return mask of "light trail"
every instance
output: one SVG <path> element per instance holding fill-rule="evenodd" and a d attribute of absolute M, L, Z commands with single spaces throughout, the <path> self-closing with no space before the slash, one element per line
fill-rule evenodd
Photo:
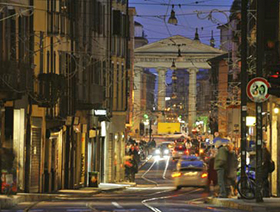
<path fill-rule="evenodd" d="M 166 161 L 166 165 L 162 176 L 163 179 L 167 179 L 166 178 L 165 176 L 169 165 L 170 157 L 169 155 Z"/>
<path fill-rule="evenodd" d="M 154 161 L 147 171 L 140 177 L 146 181 L 150 182 L 156 185 L 157 187 L 158 185 L 158 183 L 152 180 L 146 178 L 145 176 L 151 169 L 157 161 L 155 159 Z"/>

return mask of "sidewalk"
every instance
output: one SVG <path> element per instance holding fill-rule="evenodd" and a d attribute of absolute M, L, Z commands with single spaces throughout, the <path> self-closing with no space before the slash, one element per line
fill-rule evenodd
<path fill-rule="evenodd" d="M 11 196 L 4 195 L 0 195 L 0 210 L 10 208 L 16 205 L 21 202 L 29 202 L 44 201 L 48 201 L 58 199 L 68 198 L 70 197 L 72 198 L 91 197 L 96 194 L 98 194 L 102 192 L 119 190 L 134 186 L 137 184 L 133 183 L 130 183 L 124 182 L 126 183 L 121 183 L 117 184 L 113 183 L 101 183 L 100 182 L 99 187 L 86 187 L 79 189 L 67 189 L 59 190 L 58 192 L 54 193 L 17 193 L 17 195 L 9 195 Z"/>
<path fill-rule="evenodd" d="M 244 210 L 244 211 L 261 212 L 279 212 L 280 210 L 280 199 L 279 197 L 275 198 L 274 197 L 270 198 L 263 198 L 264 202 L 260 203 L 256 203 L 256 201 L 254 200 L 249 200 L 234 198 L 222 198 L 208 197 L 206 201 L 207 201 L 207 203 L 228 208 Z"/>

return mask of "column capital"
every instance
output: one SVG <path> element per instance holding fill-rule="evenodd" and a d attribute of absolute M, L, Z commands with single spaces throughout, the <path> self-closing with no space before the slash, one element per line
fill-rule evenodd
<path fill-rule="evenodd" d="M 191 73 L 195 73 L 194 72 L 196 73 L 200 70 L 197 68 L 188 68 L 187 71 Z"/>
<path fill-rule="evenodd" d="M 144 68 L 140 67 L 134 67 L 134 71 L 143 71 Z"/>
<path fill-rule="evenodd" d="M 163 72 L 161 71 L 167 72 L 167 68 L 163 67 L 158 67 L 155 69 L 159 72 Z"/>

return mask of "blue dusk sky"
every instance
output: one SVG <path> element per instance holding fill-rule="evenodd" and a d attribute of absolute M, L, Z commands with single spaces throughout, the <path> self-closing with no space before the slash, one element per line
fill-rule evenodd
<path fill-rule="evenodd" d="M 129 7 L 136 7 L 136 14 L 135 20 L 143 25 L 145 33 L 150 43 L 175 35 L 181 35 L 193 39 L 195 34 L 195 30 L 197 27 L 200 38 L 200 41 L 208 45 L 211 37 L 211 31 L 213 30 L 214 38 L 216 42 L 216 48 L 219 48 L 220 33 L 219 32 L 218 26 L 226 23 L 231 5 L 232 5 L 233 0 L 129 0 Z M 172 5 L 174 5 L 174 9 L 178 22 L 177 26 L 168 23 L 168 19 L 170 16 Z M 197 11 L 202 13 L 198 18 Z M 209 18 L 210 11 L 213 15 Z"/>

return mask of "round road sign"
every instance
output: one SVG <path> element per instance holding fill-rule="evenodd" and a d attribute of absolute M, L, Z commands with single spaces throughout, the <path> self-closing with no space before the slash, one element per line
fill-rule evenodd
<path fill-rule="evenodd" d="M 257 78 L 254 78 L 248 82 L 246 90 L 247 94 L 247 95 L 252 101 L 260 103 L 265 101 L 269 98 L 268 89 L 270 86 L 269 82 L 264 78 L 259 77 L 255 77 Z"/>

